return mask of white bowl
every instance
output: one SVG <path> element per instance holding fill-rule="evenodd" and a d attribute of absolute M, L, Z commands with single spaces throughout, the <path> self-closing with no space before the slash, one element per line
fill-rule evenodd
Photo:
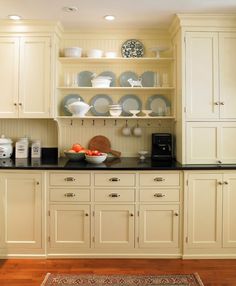
<path fill-rule="evenodd" d="M 122 109 L 109 109 L 109 112 L 111 116 L 120 116 L 122 112 Z"/>
<path fill-rule="evenodd" d="M 116 52 L 108 51 L 110 52 L 105 52 L 105 57 L 108 58 L 116 58 L 117 57 L 117 53 Z"/>
<path fill-rule="evenodd" d="M 64 56 L 67 57 L 81 57 L 82 52 L 82 48 L 78 47 L 71 47 L 69 48 L 65 48 L 64 51 Z"/>
<path fill-rule="evenodd" d="M 92 58 L 101 58 L 103 55 L 103 51 L 98 49 L 92 49 L 87 52 L 87 57 Z"/>
<path fill-rule="evenodd" d="M 90 156 L 86 154 L 85 153 L 85 158 L 88 163 L 95 164 L 99 164 L 105 161 L 107 157 L 107 154 L 106 153 L 102 153 L 102 155 L 96 156 Z"/>
<path fill-rule="evenodd" d="M 98 88 L 103 87 L 101 88 L 106 87 L 104 88 L 109 87 L 110 87 L 111 80 L 110 79 L 102 78 L 96 78 L 92 80 L 91 79 L 92 87 L 96 87 Z"/>

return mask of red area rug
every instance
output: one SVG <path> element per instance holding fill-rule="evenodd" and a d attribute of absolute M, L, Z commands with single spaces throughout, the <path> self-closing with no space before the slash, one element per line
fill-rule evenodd
<path fill-rule="evenodd" d="M 90 275 L 68 274 L 52 274 L 48 273 L 45 278 L 41 286 L 78 286 L 115 286 L 173 286 L 177 285 L 182 286 L 204 286 L 200 278 L 197 273 L 191 274 L 165 275 Z"/>

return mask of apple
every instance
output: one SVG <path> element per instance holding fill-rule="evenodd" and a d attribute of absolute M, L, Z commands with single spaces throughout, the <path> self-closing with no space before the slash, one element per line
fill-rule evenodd
<path fill-rule="evenodd" d="M 71 149 L 67 151 L 71 153 L 76 153 L 76 151 L 72 149 Z"/>
<path fill-rule="evenodd" d="M 86 153 L 86 150 L 85 149 L 81 149 L 78 153 Z"/>

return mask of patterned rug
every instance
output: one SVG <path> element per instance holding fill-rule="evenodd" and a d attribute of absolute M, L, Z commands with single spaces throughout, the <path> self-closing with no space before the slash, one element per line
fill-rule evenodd
<path fill-rule="evenodd" d="M 197 273 L 193 274 L 164 275 L 150 275 L 146 276 L 142 275 L 85 275 L 63 274 L 52 274 L 48 273 L 45 278 L 41 286 L 96 286 L 158 286 L 204 286 L 200 278 Z"/>

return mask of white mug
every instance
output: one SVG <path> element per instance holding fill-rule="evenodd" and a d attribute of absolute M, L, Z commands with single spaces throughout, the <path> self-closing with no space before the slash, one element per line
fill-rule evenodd
<path fill-rule="evenodd" d="M 136 126 L 133 130 L 133 135 L 139 137 L 142 135 L 142 129 L 138 126 Z"/>

